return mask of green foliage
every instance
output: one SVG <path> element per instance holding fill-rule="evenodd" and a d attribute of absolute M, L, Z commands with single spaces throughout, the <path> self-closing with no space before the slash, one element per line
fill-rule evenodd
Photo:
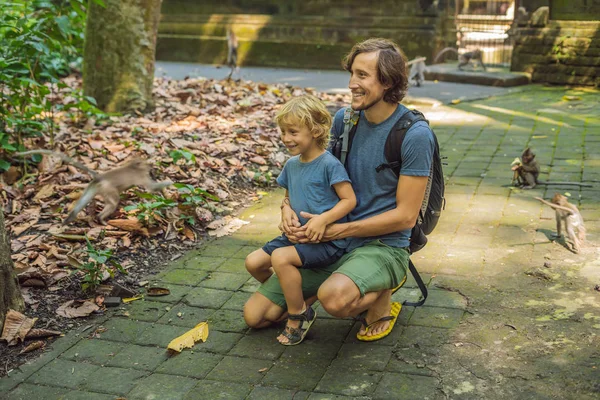
<path fill-rule="evenodd" d="M 182 158 L 186 160 L 186 163 L 191 162 L 195 162 L 196 160 L 195 155 L 188 151 L 189 150 L 182 149 L 178 149 L 176 150 L 172 150 L 169 154 L 172 159 L 173 159 L 173 163 L 177 163 L 178 160 L 182 159 Z"/>
<path fill-rule="evenodd" d="M 188 184 L 176 183 L 172 185 L 179 190 L 180 197 L 183 201 L 182 206 L 198 206 L 206 204 L 208 200 L 212 200 L 217 202 L 221 200 L 217 197 L 200 188 L 196 188 Z"/>
<path fill-rule="evenodd" d="M 113 251 L 108 249 L 102 250 L 94 248 L 86 235 L 87 251 L 90 261 L 77 268 L 84 272 L 82 283 L 82 288 L 84 291 L 93 290 L 101 284 L 104 271 L 107 271 L 111 277 L 114 277 L 115 271 L 117 271 L 125 274 L 127 273 L 124 269 L 113 257 Z"/>
<path fill-rule="evenodd" d="M 0 151 L 4 154 L 23 149 L 23 138 L 41 136 L 43 132 L 49 132 L 52 142 L 54 129 L 52 117 L 55 111 L 77 110 L 87 115 L 102 114 L 95 107 L 95 102 L 77 92 L 69 93 L 69 97 L 75 98 L 76 102 L 58 107 L 53 104 L 53 95 L 68 88 L 59 79 L 81 64 L 85 21 L 85 6 L 88 0 L 62 0 L 58 1 L 30 0 L 3 1 L 0 16 Z M 10 164 L 4 160 L 0 165 L 0 169 L 6 169 Z M 101 5 L 102 0 L 92 0 Z"/>
<path fill-rule="evenodd" d="M 158 220 L 164 218 L 164 210 L 176 206 L 177 202 L 173 200 L 165 198 L 161 195 L 140 192 L 136 194 L 141 198 L 148 200 L 124 207 L 124 210 L 129 213 L 134 214 L 143 225 L 147 226 L 155 226 Z"/>

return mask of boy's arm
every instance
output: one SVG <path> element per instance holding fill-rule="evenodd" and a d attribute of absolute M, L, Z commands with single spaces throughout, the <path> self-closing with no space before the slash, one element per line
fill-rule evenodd
<path fill-rule="evenodd" d="M 350 182 L 345 181 L 334 184 L 333 187 L 340 200 L 334 207 L 320 215 L 325 221 L 325 225 L 332 224 L 348 214 L 356 207 L 356 197 Z"/>

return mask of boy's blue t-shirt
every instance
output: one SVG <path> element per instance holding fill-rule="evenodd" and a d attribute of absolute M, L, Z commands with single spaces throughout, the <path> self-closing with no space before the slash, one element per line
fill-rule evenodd
<path fill-rule="evenodd" d="M 300 162 L 300 156 L 295 156 L 289 159 L 277 179 L 277 183 L 288 190 L 291 207 L 297 215 L 302 225 L 306 224 L 308 220 L 300 216 L 300 212 L 304 211 L 314 214 L 321 214 L 332 208 L 340 201 L 332 185 L 342 182 L 351 182 L 347 172 L 339 160 L 327 151 L 310 162 Z M 345 248 L 347 244 L 347 239 L 332 241 L 335 245 L 341 248 Z M 348 217 L 345 217 L 336 222 L 346 222 Z"/>
<path fill-rule="evenodd" d="M 386 120 L 378 124 L 373 124 L 369 122 L 362 111 L 347 161 L 347 171 L 352 182 L 357 200 L 357 205 L 349 215 L 349 221 L 362 220 L 396 208 L 396 195 L 398 179 L 390 167 L 376 173 L 376 167 L 387 162 L 384 153 L 385 143 L 392 128 L 399 119 L 409 110 L 400 103 L 394 113 Z M 400 175 L 421 176 L 429 176 L 432 163 L 434 148 L 434 141 L 432 132 L 426 122 L 422 121 L 412 126 L 408 131 L 402 144 L 401 157 L 402 162 Z M 350 242 L 346 250 L 350 251 L 364 244 L 377 239 L 392 247 L 408 247 L 411 228 L 377 237 L 357 238 L 350 238 Z M 343 131 L 343 121 L 344 109 L 340 109 L 335 115 L 331 133 L 333 137 L 338 137 Z"/>

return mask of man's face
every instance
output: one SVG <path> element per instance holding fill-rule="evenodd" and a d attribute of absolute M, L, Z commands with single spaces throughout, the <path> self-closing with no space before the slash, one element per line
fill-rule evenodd
<path fill-rule="evenodd" d="M 350 71 L 351 75 L 349 85 L 352 95 L 351 107 L 357 111 L 362 110 L 366 110 L 383 100 L 383 97 L 387 88 L 379 82 L 378 77 L 377 65 L 379 52 L 370 52 L 368 53 L 361 53 L 356 56 L 354 60 Z"/>

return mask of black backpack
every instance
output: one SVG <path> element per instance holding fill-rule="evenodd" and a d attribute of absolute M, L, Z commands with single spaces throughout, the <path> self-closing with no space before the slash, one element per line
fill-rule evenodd
<path fill-rule="evenodd" d="M 442 168 L 442 160 L 436 135 L 432 131 L 435 145 L 432 163 L 432 168 L 422 206 L 417 221 L 411 232 L 409 250 L 411 254 L 423 248 L 427 242 L 426 235 L 430 234 L 438 223 L 441 213 L 445 206 L 445 200 L 444 196 L 445 186 Z M 416 110 L 409 110 L 399 119 L 390 132 L 386 140 L 384 151 L 386 162 L 376 167 L 376 171 L 379 172 L 390 167 L 398 178 L 401 167 L 401 147 L 407 132 L 411 126 L 420 121 L 428 122 L 422 113 Z M 349 107 L 344 111 L 344 130 L 342 134 L 333 138 L 330 147 L 332 153 L 346 166 L 347 155 L 350 151 L 360 115 Z M 427 296 L 427 290 L 411 260 L 409 258 L 409 268 L 422 293 L 423 298 L 417 303 L 404 302 L 405 305 L 414 306 L 423 305 Z"/>

